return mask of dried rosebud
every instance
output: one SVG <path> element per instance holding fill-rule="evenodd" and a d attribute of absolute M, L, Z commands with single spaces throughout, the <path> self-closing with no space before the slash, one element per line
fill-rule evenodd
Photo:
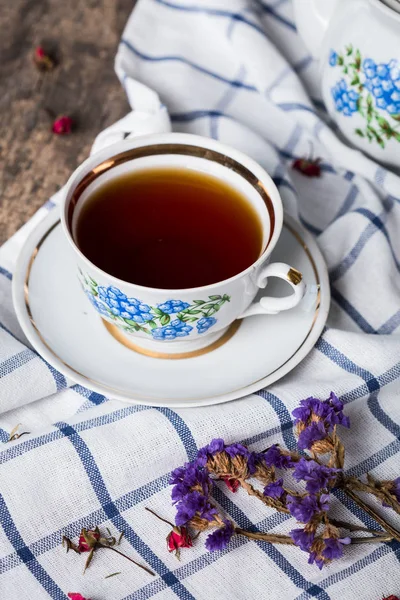
<path fill-rule="evenodd" d="M 240 483 L 238 479 L 226 477 L 222 477 L 222 479 L 226 484 L 229 490 L 233 492 L 233 493 L 237 492 L 238 488 L 240 487 Z"/>
<path fill-rule="evenodd" d="M 58 135 L 63 135 L 71 133 L 73 124 L 73 120 L 68 116 L 59 116 L 53 123 L 52 128 L 52 132 Z"/>
<path fill-rule="evenodd" d="M 187 528 L 183 526 L 178 528 L 176 525 L 167 537 L 167 543 L 168 551 L 171 552 L 175 551 L 177 557 L 179 558 L 180 554 L 180 548 L 188 548 L 192 547 L 192 539 L 189 533 Z"/>
<path fill-rule="evenodd" d="M 55 62 L 44 49 L 41 45 L 35 48 L 33 59 L 35 64 L 39 70 L 44 71 L 48 71 L 52 70 L 55 66 Z"/>
<path fill-rule="evenodd" d="M 293 161 L 292 168 L 308 177 L 320 177 L 321 173 L 321 168 L 320 164 L 321 160 L 320 158 L 310 159 L 299 158 Z"/>
<path fill-rule="evenodd" d="M 91 600 L 85 598 L 79 593 L 73 593 L 71 592 L 67 594 L 68 598 L 70 598 L 70 600 Z"/>
<path fill-rule="evenodd" d="M 386 597 L 381 600 L 400 600 L 397 596 L 391 595 L 388 597 Z"/>
<path fill-rule="evenodd" d="M 87 530 L 84 528 L 82 528 L 78 543 L 78 548 L 80 552 L 89 552 L 96 547 L 97 543 L 100 538 L 100 533 L 97 528 L 94 530 Z"/>

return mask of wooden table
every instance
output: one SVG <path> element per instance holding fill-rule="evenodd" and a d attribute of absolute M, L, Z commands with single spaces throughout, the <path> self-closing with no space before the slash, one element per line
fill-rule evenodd
<path fill-rule="evenodd" d="M 134 0 L 71 0 L 64 2 L 60 0 L 0 0 L 0 240 L 0 244 L 10 236 L 56 191 L 63 185 L 73 170 L 88 154 L 92 141 L 98 132 L 125 114 L 129 109 L 123 90 L 114 73 L 113 63 L 120 35 L 134 4 Z M 52 72 L 43 74 L 33 66 L 32 57 L 35 47 L 43 44 L 52 47 L 59 58 L 59 64 Z M 57 136 L 51 132 L 51 119 L 48 112 L 71 115 L 76 120 L 76 130 L 69 135 Z"/>

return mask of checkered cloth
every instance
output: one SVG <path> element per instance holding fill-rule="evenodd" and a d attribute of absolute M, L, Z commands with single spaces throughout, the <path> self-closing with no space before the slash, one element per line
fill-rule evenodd
<path fill-rule="evenodd" d="M 0 554 L 0 600 L 66 599 L 67 592 L 78 591 L 91 600 L 194 599 L 244 600 L 317 598 L 379 600 L 383 595 L 400 594 L 400 543 L 347 547 L 344 557 L 321 571 L 307 564 L 307 555 L 298 549 L 235 538 L 225 552 L 207 553 L 201 535 L 192 548 L 182 552 L 181 563 L 165 550 L 168 527 L 144 510 L 145 505 L 173 520 L 168 481 L 170 471 L 196 455 L 196 450 L 214 437 L 244 442 L 257 451 L 276 442 L 295 448 L 290 412 L 301 399 L 310 395 L 326 397 L 332 388 L 344 400 L 353 429 L 344 431 L 347 473 L 362 475 L 368 471 L 382 479 L 400 476 L 400 277 L 400 178 L 340 142 L 319 98 L 317 67 L 297 37 L 290 0 L 140 0 L 126 27 L 115 65 L 133 109 L 145 111 L 147 99 L 156 97 L 136 79 L 155 91 L 170 113 L 173 129 L 217 138 L 250 154 L 272 175 L 282 194 L 285 208 L 316 236 L 329 268 L 333 299 L 327 327 L 312 353 L 293 372 L 271 387 L 239 401 L 206 408 L 174 410 L 125 405 L 67 381 L 28 345 L 17 322 L 11 302 L 11 278 L 17 254 L 28 233 L 53 205 L 52 201 L 0 250 Z M 60 543 L 63 534 L 74 538 L 83 526 L 108 526 L 113 533 L 126 532 L 121 549 L 157 572 L 154 578 L 110 552 L 100 550 L 82 577 L 84 557 L 65 552 Z M 214 495 L 222 510 L 241 527 L 287 533 L 294 525 L 294 520 L 271 510 L 240 491 L 235 495 L 219 485 Z M 337 517 L 370 527 L 374 523 L 351 502 L 337 494 L 332 507 Z M 294 158 L 310 154 L 322 157 L 322 178 L 309 179 L 290 168 Z M 18 423 L 31 434 L 8 444 L 9 431 Z M 105 580 L 106 575 L 120 571 L 120 575 Z"/>

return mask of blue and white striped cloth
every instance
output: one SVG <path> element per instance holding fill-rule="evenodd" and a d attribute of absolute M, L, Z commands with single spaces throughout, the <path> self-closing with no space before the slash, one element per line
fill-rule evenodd
<path fill-rule="evenodd" d="M 266 168 L 280 188 L 286 209 L 316 236 L 330 269 L 333 303 L 326 330 L 309 357 L 282 381 L 245 399 L 209 408 L 175 410 L 125 405 L 68 382 L 29 347 L 16 321 L 11 300 L 11 282 L 16 256 L 26 236 L 52 206 L 52 201 L 0 250 L 0 600 L 66 599 L 67 592 L 79 592 L 93 600 L 172 600 L 349 599 L 378 600 L 390 594 L 400 594 L 400 543 L 347 547 L 343 558 L 321 571 L 307 564 L 307 556 L 297 549 L 236 538 L 226 551 L 208 554 L 200 537 L 191 549 L 183 550 L 180 563 L 166 550 L 165 539 L 169 529 L 144 510 L 145 505 L 173 520 L 168 487 L 169 471 L 195 456 L 196 450 L 214 437 L 246 442 L 254 450 L 277 442 L 295 448 L 290 412 L 300 399 L 312 394 L 325 398 L 332 388 L 344 402 L 353 427 L 342 435 L 347 448 L 346 469 L 355 476 L 370 472 L 383 480 L 400 476 L 400 178 L 340 142 L 319 98 L 317 68 L 296 34 L 290 0 L 140 0 L 124 31 L 115 66 L 134 109 L 145 110 L 135 79 L 156 91 L 169 112 L 174 129 L 215 137 L 250 154 Z M 60 544 L 63 533 L 72 538 L 91 524 L 125 533 L 122 549 L 157 572 L 154 578 L 110 552 L 99 551 L 83 577 L 83 557 L 65 551 Z M 222 509 L 242 527 L 286 533 L 293 525 L 293 519 L 273 512 L 242 492 L 235 494 L 217 486 L 215 496 Z M 290 168 L 293 159 L 311 153 L 322 158 L 322 178 L 308 179 Z M 369 526 L 374 524 L 355 505 L 338 494 L 333 505 L 338 518 Z M 19 422 L 31 434 L 8 444 L 9 431 Z M 105 575 L 120 571 L 119 575 L 106 580 Z"/>

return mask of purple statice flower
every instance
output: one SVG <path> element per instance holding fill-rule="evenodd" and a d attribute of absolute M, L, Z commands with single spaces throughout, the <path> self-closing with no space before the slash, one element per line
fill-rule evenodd
<path fill-rule="evenodd" d="M 351 537 L 346 537 L 344 538 L 327 538 L 324 540 L 325 544 L 325 549 L 321 552 L 323 557 L 328 560 L 332 560 L 336 558 L 341 558 L 343 554 L 343 545 L 351 544 Z"/>
<path fill-rule="evenodd" d="M 311 552 L 309 556 L 308 564 L 314 564 L 314 562 L 316 563 L 320 570 L 321 569 L 322 569 L 324 565 L 324 561 L 322 558 L 318 557 L 316 552 Z"/>
<path fill-rule="evenodd" d="M 170 483 L 175 485 L 174 486 L 171 493 L 171 497 L 174 503 L 178 502 L 196 486 L 200 486 L 204 494 L 208 495 L 212 485 L 212 481 L 207 471 L 199 466 L 196 461 L 194 461 L 176 469 L 171 473 Z"/>
<path fill-rule="evenodd" d="M 319 499 L 313 495 L 308 495 L 301 498 L 289 495 L 287 497 L 287 505 L 292 516 L 296 518 L 299 522 L 308 523 L 314 515 L 320 512 L 329 510 L 329 494 L 322 494 Z"/>
<path fill-rule="evenodd" d="M 301 528 L 291 530 L 289 534 L 296 546 L 297 546 L 302 550 L 308 552 L 314 540 L 314 532 L 308 532 Z"/>
<path fill-rule="evenodd" d="M 257 468 L 257 463 L 262 462 L 263 462 L 264 458 L 264 453 L 250 452 L 247 463 L 248 471 L 250 475 L 254 474 Z"/>
<path fill-rule="evenodd" d="M 348 417 L 343 412 L 344 405 L 333 392 L 331 392 L 329 398 L 324 401 L 312 397 L 305 399 L 300 402 L 300 406 L 292 411 L 292 414 L 295 418 L 295 424 L 309 424 L 312 417 L 318 417 L 321 422 L 322 420 L 328 433 L 332 430 L 334 425 L 341 425 L 345 427 L 350 427 L 350 422 Z"/>
<path fill-rule="evenodd" d="M 336 476 L 341 470 L 327 467 L 319 464 L 313 460 L 308 460 L 302 457 L 298 463 L 297 463 L 293 472 L 293 476 L 296 481 L 300 481 L 302 480 L 306 482 L 306 490 L 313 494 L 318 493 L 321 489 L 328 488 Z"/>
<path fill-rule="evenodd" d="M 180 526 L 184 525 L 198 513 L 200 517 L 204 518 L 211 521 L 213 517 L 213 515 L 217 513 L 216 509 L 212 507 L 207 498 L 198 491 L 192 491 L 185 495 L 181 500 L 177 506 L 177 513 L 175 519 L 176 525 Z"/>
<path fill-rule="evenodd" d="M 400 477 L 395 480 L 394 480 L 390 491 L 396 498 L 399 503 L 400 501 Z"/>
<path fill-rule="evenodd" d="M 283 454 L 277 445 L 272 445 L 264 454 L 264 461 L 269 467 L 273 466 L 277 468 L 284 469 L 290 468 L 294 466 L 294 462 L 292 461 L 290 456 Z"/>
<path fill-rule="evenodd" d="M 350 421 L 348 416 L 344 415 L 343 411 L 344 405 L 337 397 L 332 391 L 329 397 L 326 402 L 330 404 L 331 409 L 326 418 L 326 422 L 330 424 L 333 428 L 334 425 L 340 425 L 350 429 Z"/>
<path fill-rule="evenodd" d="M 213 551 L 222 550 L 226 548 L 234 532 L 234 528 L 232 522 L 228 520 L 224 520 L 224 526 L 216 530 L 208 536 L 206 540 L 205 545 L 208 551 L 213 552 Z"/>
<path fill-rule="evenodd" d="M 209 455 L 213 456 L 215 454 L 223 451 L 225 447 L 224 440 L 220 438 L 216 438 L 211 441 L 208 445 L 202 448 L 198 451 L 197 458 L 195 462 L 200 466 L 204 466 L 206 463 Z"/>
<path fill-rule="evenodd" d="M 319 499 L 319 503 L 321 511 L 325 511 L 326 513 L 329 509 L 330 505 L 330 498 L 329 494 L 321 494 Z"/>
<path fill-rule="evenodd" d="M 287 497 L 287 505 L 292 516 L 296 518 L 298 522 L 308 523 L 316 513 L 320 512 L 320 508 L 316 497 L 312 495 L 308 495 L 301 498 L 289 495 Z"/>
<path fill-rule="evenodd" d="M 239 443 L 235 443 L 225 447 L 225 452 L 232 458 L 236 457 L 237 456 L 242 456 L 246 458 L 250 457 L 250 453 L 249 451 L 246 447 Z"/>
<path fill-rule="evenodd" d="M 282 496 L 284 492 L 283 485 L 283 479 L 281 478 L 277 480 L 268 484 L 264 489 L 263 494 L 266 496 L 273 498 L 278 499 Z"/>
<path fill-rule="evenodd" d="M 325 439 L 327 435 L 327 432 L 324 425 L 322 421 L 314 422 L 303 430 L 300 434 L 298 440 L 298 445 L 301 450 L 309 449 L 313 446 L 314 442 Z"/>

